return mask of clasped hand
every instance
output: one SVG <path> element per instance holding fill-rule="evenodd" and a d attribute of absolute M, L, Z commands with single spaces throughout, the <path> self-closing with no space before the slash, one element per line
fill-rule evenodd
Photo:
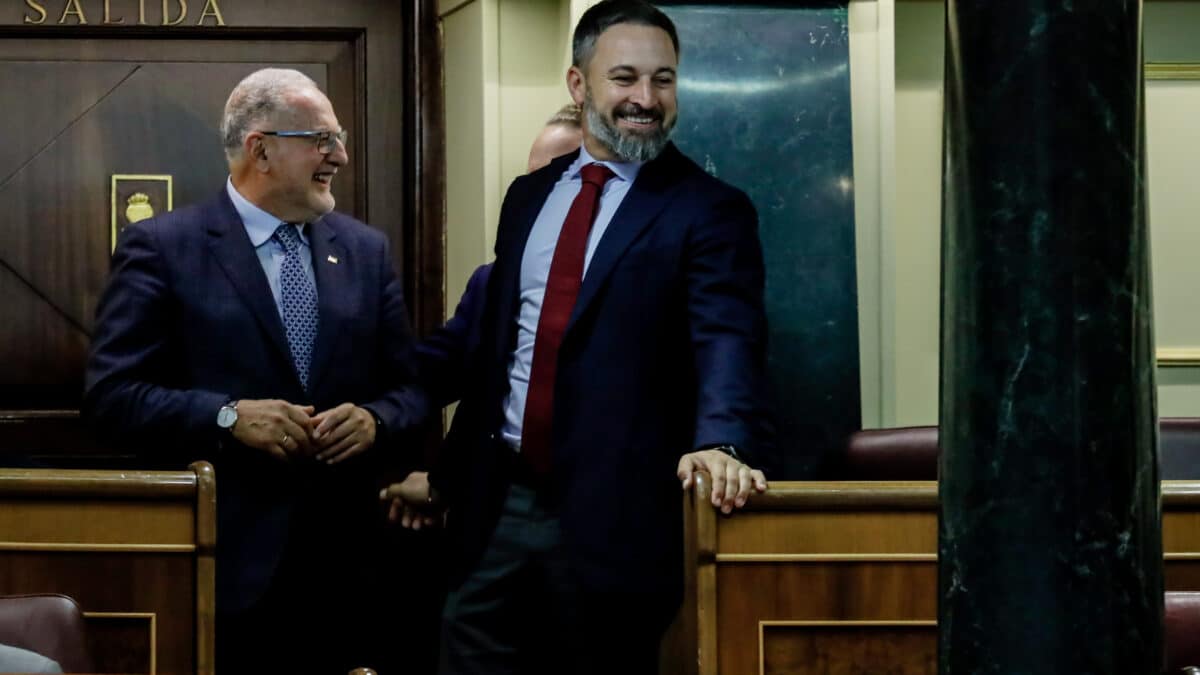
<path fill-rule="evenodd" d="M 301 406 L 277 399 L 265 400 L 243 399 L 238 402 L 238 419 L 231 431 L 235 439 L 247 446 L 265 451 L 278 459 L 286 461 L 294 457 L 312 457 L 319 461 L 335 464 L 361 453 L 373 445 L 376 435 L 374 418 L 369 411 L 348 402 L 318 413 L 313 406 Z"/>
<path fill-rule="evenodd" d="M 382 501 L 390 502 L 388 517 L 391 522 L 399 522 L 404 528 L 416 530 L 437 525 L 443 521 L 445 515 L 444 508 L 433 497 L 433 491 L 428 479 L 428 472 L 413 471 L 401 483 L 393 483 L 381 491 L 379 496 Z"/>

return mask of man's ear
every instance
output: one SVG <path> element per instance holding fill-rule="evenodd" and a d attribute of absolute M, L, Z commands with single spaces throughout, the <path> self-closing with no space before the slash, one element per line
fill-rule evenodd
<path fill-rule="evenodd" d="M 586 97 L 586 79 L 579 67 L 572 65 L 567 72 L 566 77 L 568 89 L 573 101 L 577 105 L 582 106 Z"/>
<path fill-rule="evenodd" d="M 268 158 L 263 135 L 257 134 L 251 134 L 246 137 L 244 151 L 246 156 L 250 158 L 258 167 L 261 171 L 266 168 L 265 163 Z"/>

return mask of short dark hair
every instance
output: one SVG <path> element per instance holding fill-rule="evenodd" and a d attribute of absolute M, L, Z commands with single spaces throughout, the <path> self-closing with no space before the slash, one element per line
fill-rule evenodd
<path fill-rule="evenodd" d="M 680 51 L 678 36 L 674 25 L 668 17 L 660 10 L 644 0 L 603 0 L 586 11 L 578 22 L 573 35 L 572 50 L 573 65 L 582 68 L 593 54 L 598 37 L 609 28 L 618 24 L 626 23 L 656 27 L 665 31 L 672 41 L 677 59 Z"/>

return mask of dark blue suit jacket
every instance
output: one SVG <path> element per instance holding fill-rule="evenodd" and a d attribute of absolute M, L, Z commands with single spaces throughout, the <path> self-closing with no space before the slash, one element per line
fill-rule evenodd
<path fill-rule="evenodd" d="M 489 263 L 476 268 L 470 278 L 453 315 L 448 321 L 419 343 L 417 347 L 422 381 L 434 407 L 441 407 L 459 400 L 473 383 L 468 380 L 468 363 L 479 346 L 482 314 L 486 298 L 486 290 L 493 264 Z"/>
<path fill-rule="evenodd" d="M 237 213 L 223 188 L 214 199 L 129 226 L 123 231 L 113 257 L 110 280 L 99 305 L 86 377 L 84 413 L 105 434 L 138 447 L 146 457 L 178 462 L 205 459 L 215 464 L 218 490 L 218 606 L 225 612 L 250 604 L 267 586 L 289 539 L 298 533 L 329 546 L 355 546 L 367 523 L 376 518 L 374 485 L 384 464 L 394 460 L 401 435 L 425 416 L 429 407 L 423 395 L 405 387 L 417 377 L 413 343 L 400 285 L 395 275 L 385 235 L 348 216 L 332 213 L 311 224 L 309 232 L 319 299 L 319 325 L 306 392 L 294 368 L 282 324 L 265 275 Z M 272 399 L 314 405 L 319 412 L 347 401 L 368 407 L 382 419 L 386 432 L 374 449 L 332 467 L 309 460 L 284 463 L 235 442 L 215 425 L 218 408 L 231 399 Z M 296 513 L 308 514 L 301 525 L 291 522 Z"/>
<path fill-rule="evenodd" d="M 589 588 L 640 591 L 672 602 L 680 596 L 682 563 L 682 496 L 675 468 L 681 455 L 707 445 L 734 444 L 750 463 L 770 469 L 774 450 L 765 375 L 764 271 L 755 210 L 746 195 L 708 175 L 672 145 L 644 167 L 610 223 L 590 263 L 560 349 L 555 390 L 553 434 L 554 474 L 552 499 L 560 504 L 566 550 L 581 581 Z M 507 365 L 515 344 L 521 260 L 532 225 L 558 177 L 578 155 L 577 151 L 513 182 L 504 198 L 497 235 L 496 254 L 481 325 L 481 345 L 470 365 L 472 386 L 464 396 L 431 480 L 449 502 L 449 527 L 458 549 L 457 581 L 475 563 L 496 523 L 506 488 L 495 438 L 503 422 L 503 400 L 508 390 Z"/>

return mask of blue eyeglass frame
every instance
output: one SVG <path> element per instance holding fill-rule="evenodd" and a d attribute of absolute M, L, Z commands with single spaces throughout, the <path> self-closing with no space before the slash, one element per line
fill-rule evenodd
<path fill-rule="evenodd" d="M 280 137 L 298 137 L 315 139 L 318 151 L 324 154 L 330 154 L 336 147 L 333 141 L 340 142 L 345 148 L 349 134 L 344 128 L 337 131 L 321 130 L 281 130 L 259 131 L 264 135 Z"/>

